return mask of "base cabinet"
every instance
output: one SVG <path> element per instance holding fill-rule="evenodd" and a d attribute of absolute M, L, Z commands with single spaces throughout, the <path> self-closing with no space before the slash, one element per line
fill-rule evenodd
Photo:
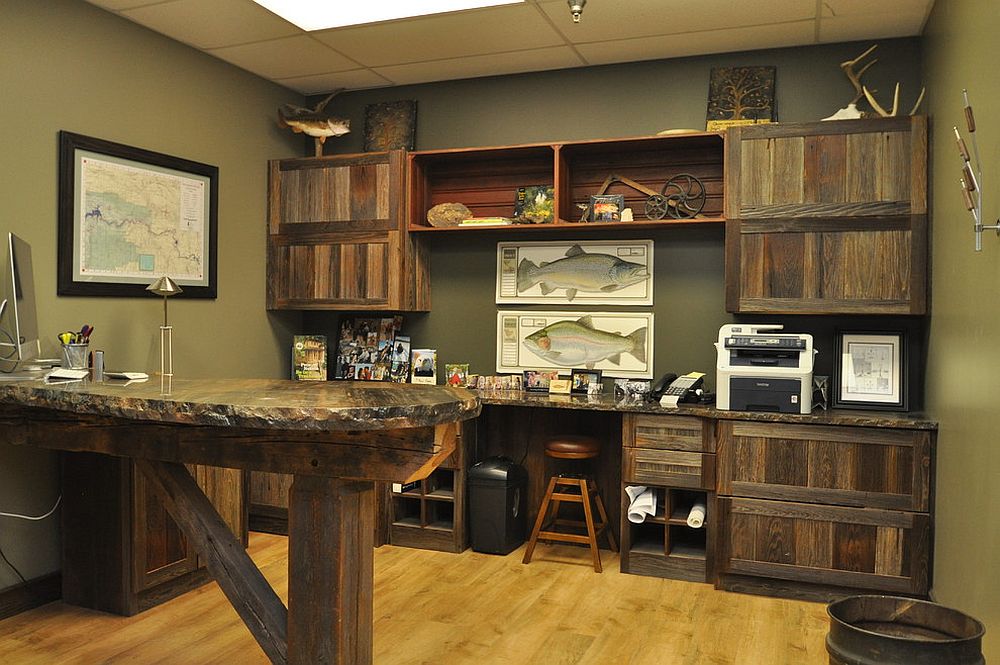
<path fill-rule="evenodd" d="M 63 601 L 69 604 L 130 616 L 204 584 L 211 579 L 194 549 L 130 460 L 91 453 L 63 453 L 62 476 L 64 502 L 62 510 L 63 547 L 62 558 Z M 246 546 L 247 540 L 246 488 L 243 471 L 197 466 L 188 466 L 193 476 L 226 522 Z"/>
<path fill-rule="evenodd" d="M 714 544 L 715 506 L 715 442 L 711 421 L 697 417 L 639 414 L 628 414 L 623 417 L 621 556 L 621 572 L 700 582 L 711 581 Z M 656 497 L 656 512 L 639 523 L 629 521 L 629 497 L 624 489 L 630 486 L 645 486 Z M 688 525 L 688 514 L 697 503 L 704 507 L 704 523 L 698 529 Z"/>
<path fill-rule="evenodd" d="M 788 582 L 784 591 L 808 598 L 808 586 L 823 590 L 813 597 L 828 598 L 835 589 L 877 591 L 925 597 L 929 590 L 932 531 L 930 504 L 934 431 L 901 428 L 730 421 L 718 422 L 718 515 L 720 547 L 717 556 L 720 587 L 737 588 L 730 576 L 755 578 L 774 592 L 783 592 L 776 580 Z"/>

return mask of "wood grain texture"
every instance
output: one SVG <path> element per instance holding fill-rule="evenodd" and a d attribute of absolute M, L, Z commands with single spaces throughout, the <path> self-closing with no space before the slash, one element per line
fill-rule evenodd
<path fill-rule="evenodd" d="M 687 416 L 660 416 L 641 414 L 630 414 L 623 417 L 623 427 L 622 438 L 623 446 L 697 452 L 715 452 L 714 430 L 709 420 Z"/>
<path fill-rule="evenodd" d="M 372 482 L 347 482 L 337 479 L 297 476 L 292 483 L 289 510 L 289 576 L 287 630 L 288 665 L 352 665 L 372 662 L 373 517 L 374 509 L 374 488 Z"/>
<path fill-rule="evenodd" d="M 272 161 L 270 167 L 267 283 L 268 309 L 423 310 L 429 308 L 429 290 L 426 285 L 427 258 L 415 239 L 410 238 L 405 221 L 404 156 L 400 150 L 388 152 Z"/>
<path fill-rule="evenodd" d="M 285 663 L 287 654 L 286 633 L 288 623 L 288 615 L 284 605 L 244 550 L 183 465 L 172 463 L 136 460 L 136 465 L 169 509 L 173 517 L 181 526 L 225 594 L 261 647 L 273 663 Z"/>
<path fill-rule="evenodd" d="M 871 123 L 830 123 L 826 129 L 816 123 L 729 133 L 729 140 L 738 140 L 742 145 L 727 152 L 740 158 L 727 171 L 727 185 L 738 197 L 727 225 L 727 309 L 732 312 L 875 314 L 923 314 L 926 310 L 927 291 L 926 162 L 926 120 L 913 118 Z"/>
<path fill-rule="evenodd" d="M 829 626 L 824 604 L 721 592 L 708 585 L 618 573 L 617 555 L 604 551 L 604 574 L 595 575 L 573 546 L 552 547 L 552 561 L 538 557 L 529 567 L 520 564 L 521 549 L 503 557 L 467 551 L 459 555 L 389 546 L 374 552 L 374 662 L 385 665 L 490 663 L 504 665 L 554 661 L 568 665 L 605 665 L 612 663 L 659 665 L 670 662 L 670 654 L 680 654 L 691 663 L 727 665 L 828 664 L 824 641 Z M 17 665 L 160 663 L 164 665 L 221 662 L 262 665 L 268 662 L 215 585 L 130 619 L 53 603 L 0 623 L 0 654 Z M 252 533 L 250 551 L 259 568 L 283 598 L 286 594 L 288 567 L 286 538 Z"/>

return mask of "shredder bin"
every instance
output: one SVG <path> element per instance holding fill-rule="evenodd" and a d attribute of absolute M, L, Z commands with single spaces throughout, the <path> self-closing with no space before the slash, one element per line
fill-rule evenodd
<path fill-rule="evenodd" d="M 470 525 L 472 549 L 478 552 L 504 555 L 514 550 L 525 540 L 525 507 L 527 475 L 523 467 L 506 457 L 490 457 L 473 465 L 468 472 Z"/>

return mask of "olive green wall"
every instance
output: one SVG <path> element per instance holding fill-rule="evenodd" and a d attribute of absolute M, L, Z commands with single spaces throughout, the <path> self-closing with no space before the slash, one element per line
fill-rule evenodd
<path fill-rule="evenodd" d="M 38 320 L 45 356 L 57 355 L 56 333 L 89 323 L 95 326 L 92 345 L 105 351 L 109 368 L 153 371 L 158 365 L 158 327 L 162 309 L 158 299 L 56 297 L 57 132 L 62 129 L 219 166 L 218 298 L 214 300 L 174 300 L 170 306 L 171 323 L 175 326 L 175 372 L 182 376 L 286 377 L 288 340 L 299 321 L 299 315 L 269 316 L 265 311 L 264 278 L 266 189 L 266 159 L 302 155 L 301 141 L 274 125 L 275 108 L 285 101 L 302 101 L 300 96 L 78 0 L 5 0 L 0 3 L 0 172 L 0 233 L 13 231 L 32 244 L 38 305 Z M 39 514 L 49 509 L 58 493 L 55 456 L 0 444 L 0 511 Z M 0 517 L 0 546 L 29 579 L 59 569 L 57 518 L 38 524 Z M 12 572 L 0 561 L 0 590 L 18 581 Z"/>
<path fill-rule="evenodd" d="M 837 65 L 862 53 L 870 42 L 727 54 L 458 81 L 347 93 L 332 101 L 334 112 L 351 118 L 353 133 L 326 143 L 328 152 L 359 152 L 363 145 L 364 109 L 366 104 L 403 99 L 418 100 L 416 149 L 430 149 L 633 136 L 653 133 L 668 128 L 704 128 L 709 76 L 712 66 L 776 65 L 776 103 L 780 122 L 818 121 L 846 104 L 855 92 Z M 705 228 L 674 228 L 650 232 L 614 233 L 614 237 L 655 238 L 654 307 L 654 375 L 696 369 L 708 373 L 707 383 L 714 387 L 715 352 L 712 344 L 721 325 L 733 319 L 725 312 L 723 286 L 723 227 L 719 225 Z M 406 316 L 405 327 L 417 347 L 437 347 L 439 363 L 469 362 L 474 373 L 495 374 L 495 253 L 497 240 L 544 240 L 537 232 L 506 232 L 425 237 L 431 249 L 432 312 Z M 835 324 L 864 329 L 880 324 L 906 329 L 914 343 L 915 357 L 919 362 L 923 328 L 922 319 L 904 317 L 886 322 L 859 317 L 831 319 L 818 317 L 773 319 L 757 316 L 751 320 L 784 322 L 787 327 L 816 335 L 817 374 L 829 374 Z M 904 100 L 914 100 L 920 85 L 920 45 L 918 39 L 881 40 L 877 62 L 864 80 L 881 91 L 891 91 L 894 81 L 902 81 Z M 309 312 L 303 321 L 310 333 L 336 335 L 338 315 Z M 914 402 L 919 404 L 919 372 L 915 372 Z M 609 237 L 576 232 L 573 237 Z M 565 235 L 548 236 L 565 240 Z"/>
<path fill-rule="evenodd" d="M 997 394 L 1000 347 L 996 344 L 1000 321 L 996 290 L 1000 282 L 1000 240 L 993 231 L 984 234 L 982 253 L 975 253 L 971 216 L 965 211 L 958 185 L 960 163 L 952 129 L 956 124 L 967 137 L 963 116 L 962 88 L 967 88 L 977 117 L 979 146 L 983 161 L 986 224 L 994 224 L 1000 211 L 1000 83 L 994 68 L 996 35 L 1000 33 L 1000 14 L 994 0 L 937 0 L 925 34 L 924 64 L 933 119 L 933 195 L 932 256 L 934 269 L 926 396 L 929 413 L 940 422 L 937 463 L 935 590 L 938 601 L 966 611 L 987 624 L 984 653 L 988 662 L 1000 662 L 1000 554 L 1000 446 L 998 440 Z"/>

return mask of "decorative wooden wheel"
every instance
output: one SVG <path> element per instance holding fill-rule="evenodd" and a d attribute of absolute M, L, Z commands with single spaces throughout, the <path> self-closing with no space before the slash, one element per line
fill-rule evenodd
<path fill-rule="evenodd" d="M 683 173 L 675 176 L 667 181 L 660 192 L 667 205 L 665 212 L 675 219 L 681 219 L 692 218 L 702 211 L 706 201 L 706 191 L 702 182 L 696 177 L 690 174 Z M 650 205 L 647 201 L 647 211 Z"/>

